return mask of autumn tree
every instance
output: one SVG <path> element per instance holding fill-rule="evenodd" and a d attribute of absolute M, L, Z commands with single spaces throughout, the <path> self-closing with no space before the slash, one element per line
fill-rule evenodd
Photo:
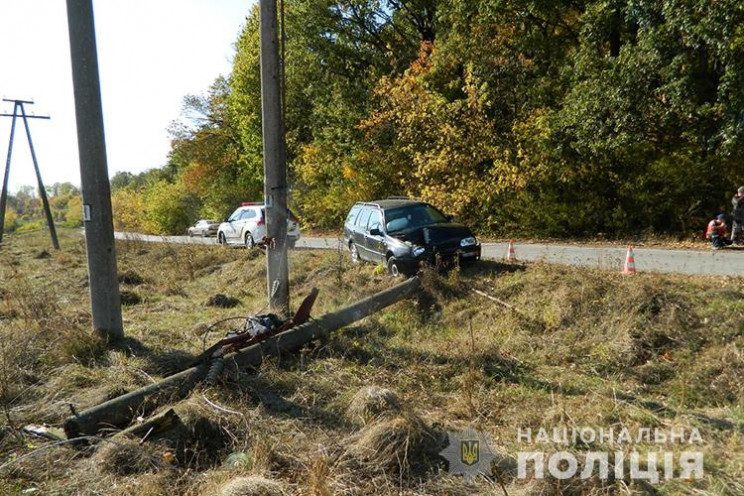
<path fill-rule="evenodd" d="M 286 80 L 283 88 L 291 202 L 305 224 L 338 228 L 351 203 L 400 193 L 421 197 L 454 214 L 484 233 L 545 236 L 619 236 L 647 232 L 697 233 L 705 218 L 727 207 L 729 194 L 744 181 L 742 109 L 744 105 L 744 8 L 740 2 L 600 0 L 521 2 L 510 0 L 286 0 L 283 54 Z M 227 213 L 240 201 L 262 197 L 262 162 L 258 14 L 254 9 L 239 36 L 231 75 L 216 81 L 206 96 L 186 99 L 187 117 L 175 131 L 171 157 L 160 178 L 196 197 L 201 213 Z"/>

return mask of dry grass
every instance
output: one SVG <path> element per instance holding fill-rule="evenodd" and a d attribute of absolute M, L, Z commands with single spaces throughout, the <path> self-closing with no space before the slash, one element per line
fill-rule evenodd
<path fill-rule="evenodd" d="M 159 460 L 149 453 L 149 445 L 143 447 L 134 441 L 125 440 L 121 440 L 117 442 L 105 443 L 95 451 L 95 455 L 90 459 L 94 468 L 105 474 L 112 474 L 122 476 L 139 474 L 155 470 L 159 467 Z"/>
<path fill-rule="evenodd" d="M 265 263 L 259 251 L 123 242 L 117 244 L 121 288 L 139 295 L 139 304 L 123 307 L 126 340 L 110 344 L 91 333 L 84 246 L 77 232 L 61 230 L 62 250 L 37 259 L 48 242 L 43 232 L 6 237 L 0 264 L 0 463 L 12 462 L 0 470 L 0 494 L 16 494 L 35 487 L 42 494 L 249 494 L 354 495 L 503 494 L 496 481 L 483 478 L 471 486 L 446 472 L 446 462 L 438 455 L 445 432 L 460 430 L 471 424 L 492 436 L 509 494 L 678 494 L 743 494 L 744 466 L 744 281 L 739 278 L 639 274 L 635 277 L 539 264 L 506 266 L 491 262 L 443 275 L 427 272 L 423 277 L 428 292 L 338 332 L 328 340 L 310 344 L 299 353 L 265 361 L 257 370 L 248 370 L 216 387 L 171 403 L 183 421 L 178 428 L 143 442 L 97 443 L 86 449 L 28 437 L 19 429 L 28 422 L 60 425 L 74 406 L 78 411 L 145 385 L 184 366 L 207 345 L 219 339 L 238 321 L 213 322 L 265 312 Z M 627 479 L 518 480 L 511 470 L 518 451 L 543 448 L 518 442 L 517 428 L 575 428 L 699 428 L 704 441 L 705 477 L 698 481 L 667 480 L 651 488 Z M 352 266 L 343 253 L 298 251 L 291 254 L 292 300 L 296 305 L 314 285 L 320 289 L 315 316 L 345 305 L 395 283 L 371 266 Z M 207 299 L 220 293 L 240 300 L 234 308 L 208 306 Z M 508 303 L 509 308 L 471 292 L 474 287 Z M 579 456 L 593 447 L 579 444 L 566 447 Z M 12 461 L 41 447 L 46 449 L 19 462 Z M 657 447 L 643 442 L 632 446 L 640 451 Z M 567 449 L 552 443 L 545 451 Z M 162 410 L 139 411 L 144 417 Z"/>
<path fill-rule="evenodd" d="M 221 487 L 218 493 L 219 496 L 283 496 L 287 494 L 282 483 L 258 476 L 249 476 L 247 477 L 236 477 Z"/>
<path fill-rule="evenodd" d="M 368 386 L 360 389 L 353 397 L 346 411 L 347 418 L 352 423 L 364 425 L 385 416 L 393 416 L 401 413 L 401 405 L 398 396 L 392 391 L 388 389 L 375 386 Z"/>
<path fill-rule="evenodd" d="M 441 435 L 432 429 L 415 413 L 407 413 L 372 422 L 345 440 L 344 445 L 348 446 L 344 456 L 354 460 L 353 466 L 359 466 L 370 472 L 393 473 L 408 475 L 411 468 L 427 468 L 426 465 L 437 465 L 437 454 L 446 446 Z"/>

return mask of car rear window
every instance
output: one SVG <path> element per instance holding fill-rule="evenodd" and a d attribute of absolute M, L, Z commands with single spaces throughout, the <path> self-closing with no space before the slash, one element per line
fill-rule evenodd
<path fill-rule="evenodd" d="M 357 217 L 355 225 L 362 228 L 366 228 L 368 222 L 371 215 L 373 211 L 373 207 L 363 207 L 358 217 Z"/>
<path fill-rule="evenodd" d="M 348 215 L 345 223 L 352 225 L 354 224 L 354 222 L 362 207 L 358 205 L 354 205 L 351 209 Z"/>

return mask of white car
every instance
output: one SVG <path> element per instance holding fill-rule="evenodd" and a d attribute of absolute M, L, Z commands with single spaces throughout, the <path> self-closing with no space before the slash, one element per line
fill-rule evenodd
<path fill-rule="evenodd" d="M 198 235 L 203 237 L 212 236 L 216 235 L 220 223 L 213 220 L 203 219 L 198 221 L 192 226 L 188 228 L 188 235 L 191 237 Z"/>
<path fill-rule="evenodd" d="M 219 227 L 217 233 L 218 243 L 224 245 L 244 245 L 249 248 L 266 242 L 266 227 L 264 202 L 245 202 L 230 215 Z M 292 249 L 300 235 L 300 229 L 298 220 L 290 210 L 287 229 L 287 246 Z"/>

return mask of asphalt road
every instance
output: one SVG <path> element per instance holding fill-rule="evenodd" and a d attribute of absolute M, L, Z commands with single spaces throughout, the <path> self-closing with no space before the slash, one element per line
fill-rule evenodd
<path fill-rule="evenodd" d="M 702 275 L 744 275 L 744 250 L 728 249 L 715 251 L 709 250 L 702 251 L 642 248 L 634 248 L 635 265 L 638 272 L 660 272 Z M 626 254 L 626 247 L 566 245 L 560 244 L 522 244 L 515 242 L 516 257 L 520 261 L 543 261 L 548 263 L 596 268 L 610 270 L 621 270 Z M 131 239 L 149 242 L 188 243 L 197 244 L 216 244 L 216 238 L 208 238 L 181 236 L 156 236 L 131 233 L 116 233 L 116 239 Z M 298 239 L 297 248 L 304 249 L 337 249 L 343 245 L 338 238 L 307 238 Z M 483 248 L 483 258 L 497 260 L 505 258 L 509 246 L 505 243 L 484 243 Z"/>

